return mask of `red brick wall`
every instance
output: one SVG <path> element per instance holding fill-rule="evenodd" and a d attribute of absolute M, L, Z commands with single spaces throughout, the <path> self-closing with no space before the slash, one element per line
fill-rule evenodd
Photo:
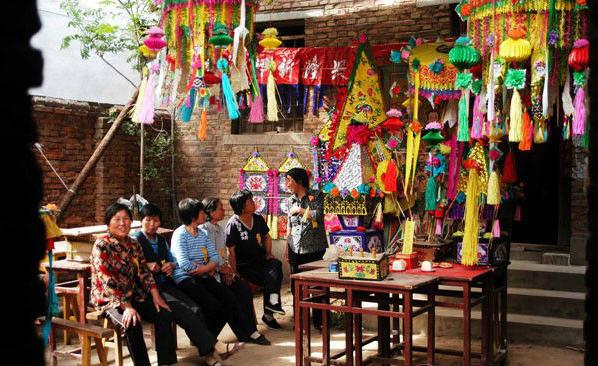
<path fill-rule="evenodd" d="M 105 117 L 111 105 L 40 98 L 35 98 L 34 103 L 34 117 L 38 124 L 39 141 L 46 156 L 68 186 L 72 184 L 103 137 L 110 127 Z M 127 134 L 121 128 L 116 134 L 102 158 L 79 190 L 63 217 L 61 226 L 69 227 L 103 224 L 104 209 L 120 197 L 130 198 L 134 188 L 139 191 L 139 151 L 138 138 Z M 52 171 L 39 152 L 36 152 L 43 173 L 44 193 L 43 204 L 55 202 L 58 206 L 67 190 Z M 161 205 L 168 213 L 168 202 L 157 188 L 150 183 L 146 183 L 146 198 Z"/>
<path fill-rule="evenodd" d="M 341 46 L 353 44 L 360 32 L 366 33 L 372 44 L 389 43 L 406 40 L 412 35 L 426 38 L 445 37 L 450 36 L 452 27 L 451 12 L 448 5 L 444 5 L 416 8 L 414 0 L 401 1 L 397 4 L 385 5 L 383 1 L 375 0 L 302 0 L 298 1 L 290 0 L 277 0 L 269 5 L 262 5 L 260 9 L 261 13 L 323 9 L 323 17 L 307 18 L 305 22 L 305 46 Z"/>

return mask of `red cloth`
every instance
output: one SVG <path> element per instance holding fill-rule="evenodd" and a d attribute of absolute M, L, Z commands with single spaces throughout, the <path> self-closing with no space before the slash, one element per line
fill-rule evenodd
<path fill-rule="evenodd" d="M 256 61 L 256 68 L 258 83 L 261 84 L 267 84 L 267 80 L 270 72 L 269 70 L 269 66 L 272 60 L 276 65 L 276 69 L 274 73 L 276 84 L 283 85 L 295 85 L 299 84 L 300 65 L 301 61 L 299 55 L 301 49 L 297 48 L 279 48 L 272 50 L 266 50 L 259 54 L 258 55 Z"/>
<path fill-rule="evenodd" d="M 300 50 L 301 67 L 300 70 L 300 78 L 301 84 L 307 86 L 321 85 L 323 71 L 326 55 L 326 48 L 304 48 Z"/>
<path fill-rule="evenodd" d="M 325 60 L 321 83 L 324 85 L 347 85 L 349 79 L 353 68 L 356 51 L 356 47 L 332 47 L 330 48 L 326 48 Z"/>
<path fill-rule="evenodd" d="M 433 272 L 422 271 L 420 268 L 417 268 L 405 271 L 404 273 L 420 275 L 425 275 L 434 276 L 449 280 L 452 279 L 459 279 L 472 280 L 477 277 L 481 275 L 485 274 L 491 271 L 490 267 L 486 266 L 481 266 L 471 267 L 463 266 L 459 264 L 453 264 L 453 268 L 447 268 L 435 267 Z"/>

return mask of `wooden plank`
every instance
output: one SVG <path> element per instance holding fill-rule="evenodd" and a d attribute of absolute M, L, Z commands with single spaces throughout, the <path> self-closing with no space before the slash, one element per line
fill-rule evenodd
<path fill-rule="evenodd" d="M 52 320 L 52 325 L 57 328 L 66 329 L 71 329 L 84 336 L 93 337 L 105 338 L 110 337 L 114 332 L 110 329 L 103 328 L 92 324 L 85 324 L 70 320 L 59 318 L 54 317 Z"/>

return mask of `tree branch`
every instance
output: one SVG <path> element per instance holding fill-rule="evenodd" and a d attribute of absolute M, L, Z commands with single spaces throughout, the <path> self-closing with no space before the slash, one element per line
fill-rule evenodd
<path fill-rule="evenodd" d="M 113 65 L 102 56 L 104 55 L 99 55 L 98 53 L 98 57 L 103 61 L 121 76 L 129 82 L 132 86 L 136 88 L 138 86 L 135 84 L 120 71 Z"/>

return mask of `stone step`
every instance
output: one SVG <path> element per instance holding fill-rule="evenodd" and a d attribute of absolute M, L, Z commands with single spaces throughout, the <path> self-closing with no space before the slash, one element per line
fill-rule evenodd
<path fill-rule="evenodd" d="M 585 292 L 585 281 L 584 279 L 586 268 L 585 266 L 571 266 L 535 263 L 530 261 L 512 260 L 508 268 L 508 284 L 509 288 L 528 288 L 557 291 L 581 292 Z"/>
<path fill-rule="evenodd" d="M 581 292 L 559 291 L 522 288 L 507 288 L 508 295 L 507 304 L 509 313 L 527 315 L 531 315 L 582 320 L 585 318 L 585 294 Z"/>

